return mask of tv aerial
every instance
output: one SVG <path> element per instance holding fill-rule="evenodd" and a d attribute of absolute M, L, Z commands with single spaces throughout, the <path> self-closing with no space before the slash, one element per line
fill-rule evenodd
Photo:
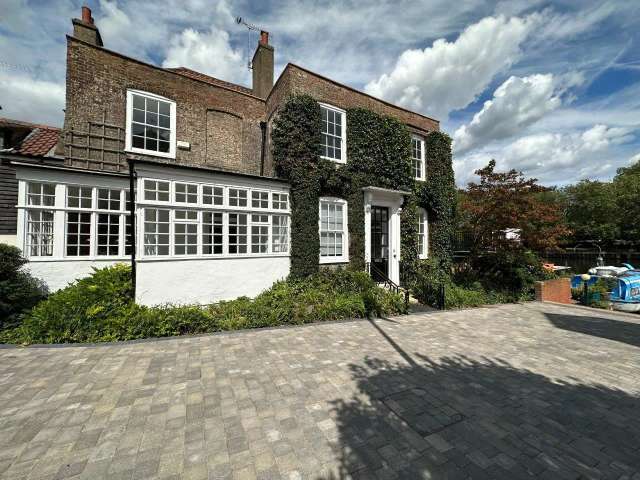
<path fill-rule="evenodd" d="M 238 25 L 242 25 L 247 28 L 247 43 L 246 50 L 247 64 L 247 68 L 251 70 L 252 68 L 252 63 L 250 58 L 250 54 L 251 44 L 250 46 L 251 38 L 251 32 L 254 31 L 259 33 L 263 30 L 259 27 L 246 21 L 241 16 L 237 16 L 235 20 Z"/>

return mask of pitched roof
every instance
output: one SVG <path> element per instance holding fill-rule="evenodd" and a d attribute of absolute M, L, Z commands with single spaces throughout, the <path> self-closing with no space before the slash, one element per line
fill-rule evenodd
<path fill-rule="evenodd" d="M 37 127 L 15 148 L 15 152 L 27 156 L 46 156 L 56 145 L 60 135 L 60 129 L 49 127 Z"/>
<path fill-rule="evenodd" d="M 247 93 L 253 95 L 253 90 L 249 88 L 213 77 L 184 67 L 177 67 L 175 68 L 166 68 L 166 70 L 191 78 L 199 80 L 216 86 L 220 86 L 235 90 L 243 93 Z"/>
<path fill-rule="evenodd" d="M 59 128 L 17 120 L 0 117 L 0 128 L 5 128 L 17 130 L 25 132 L 29 132 L 24 139 L 13 148 L 13 153 L 29 156 L 40 157 L 47 155 L 57 144 L 61 131 Z"/>

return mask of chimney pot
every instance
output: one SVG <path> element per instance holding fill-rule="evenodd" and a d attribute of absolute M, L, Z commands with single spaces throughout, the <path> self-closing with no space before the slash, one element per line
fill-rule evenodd
<path fill-rule="evenodd" d="M 264 45 L 268 45 L 269 33 L 270 32 L 262 31 L 260 33 L 260 44 Z"/>
<path fill-rule="evenodd" d="M 91 13 L 91 9 L 87 6 L 82 6 L 82 21 L 86 23 L 91 24 L 93 25 L 94 23 Z"/>

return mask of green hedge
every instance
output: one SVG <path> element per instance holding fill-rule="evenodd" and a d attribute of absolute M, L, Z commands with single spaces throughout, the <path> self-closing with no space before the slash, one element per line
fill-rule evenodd
<path fill-rule="evenodd" d="M 18 248 L 0 242 L 0 330 L 10 327 L 19 322 L 21 316 L 48 295 L 46 285 L 40 280 L 35 278 L 23 268 L 27 262 Z"/>
<path fill-rule="evenodd" d="M 134 304 L 131 300 L 130 266 L 121 264 L 95 271 L 91 276 L 79 280 L 52 295 L 46 300 L 37 305 L 18 327 L 0 332 L 0 342 L 20 344 L 98 342 L 214 332 L 218 331 L 295 324 L 379 315 L 405 314 L 406 308 L 401 296 L 377 287 L 366 273 L 343 270 L 317 273 L 303 280 L 293 278 L 277 283 L 254 299 L 242 298 L 205 307 L 195 305 L 146 307 Z"/>

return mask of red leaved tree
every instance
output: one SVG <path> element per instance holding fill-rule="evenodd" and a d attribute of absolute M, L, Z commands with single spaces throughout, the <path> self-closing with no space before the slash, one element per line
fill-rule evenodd
<path fill-rule="evenodd" d="M 557 247 L 559 240 L 569 233 L 564 221 L 561 205 L 555 200 L 555 196 L 547 194 L 552 190 L 538 184 L 535 178 L 526 179 L 522 173 L 515 170 L 495 172 L 495 160 L 491 160 L 487 166 L 474 172 L 480 176 L 480 183 L 470 182 L 462 195 L 461 210 L 463 227 L 472 233 L 474 240 L 474 247 L 476 251 L 480 250 L 524 247 L 533 250 L 538 250 Z M 516 231 L 521 240 L 515 241 L 504 234 L 508 231 Z"/>

